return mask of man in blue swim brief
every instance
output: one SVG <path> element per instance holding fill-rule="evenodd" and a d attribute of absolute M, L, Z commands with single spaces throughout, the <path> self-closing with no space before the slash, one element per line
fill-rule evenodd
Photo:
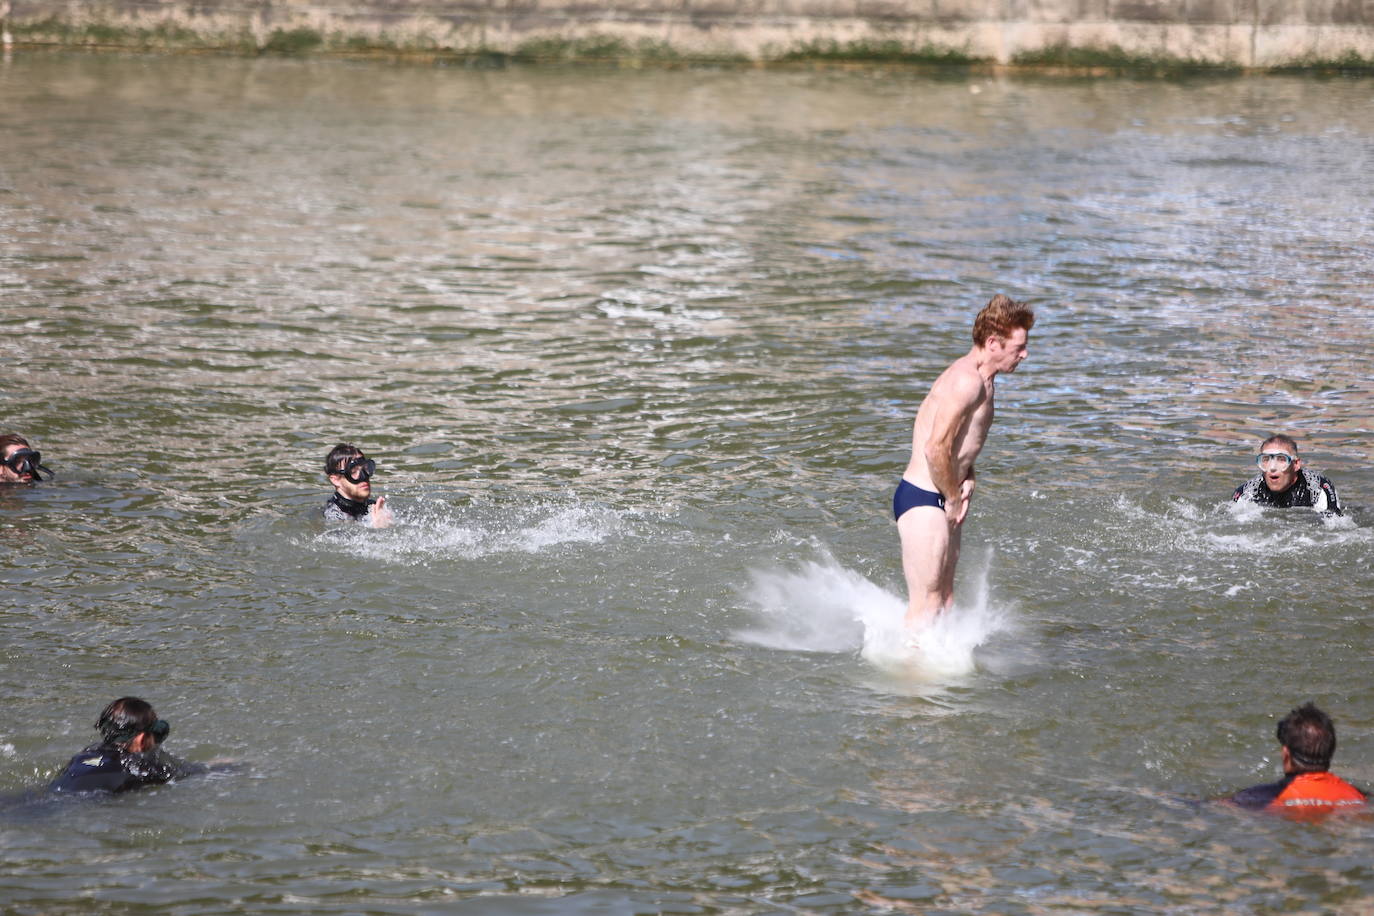
<path fill-rule="evenodd" d="M 919 408 L 914 422 L 912 456 L 893 497 L 893 507 L 901 541 L 903 568 L 908 588 L 907 628 L 916 629 L 927 624 L 951 606 L 962 528 L 974 488 L 974 463 L 985 442 L 994 414 L 995 377 L 1002 372 L 1013 372 L 1028 354 L 1028 333 L 1036 320 L 1028 305 L 998 293 L 978 314 L 973 325 L 973 348 L 940 374 Z"/>

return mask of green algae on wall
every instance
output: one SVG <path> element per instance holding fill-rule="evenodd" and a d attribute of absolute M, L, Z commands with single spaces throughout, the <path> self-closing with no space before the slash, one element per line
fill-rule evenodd
<path fill-rule="evenodd" d="M 967 65 L 990 62 L 990 58 L 973 56 L 966 50 L 939 46 L 929 43 L 914 46 L 896 39 L 862 39 L 842 43 L 834 39 L 804 42 L 776 55 L 772 59 L 785 62 L 806 61 L 827 61 L 946 65 Z"/>
<path fill-rule="evenodd" d="M 1205 71 L 1213 73 L 1238 73 L 1243 68 L 1232 62 L 1221 62 L 1164 54 L 1129 53 L 1117 46 L 1100 47 L 1078 47 L 1059 44 L 1030 51 L 1019 52 L 1012 60 L 1013 65 L 1024 67 L 1167 74 L 1191 71 Z"/>

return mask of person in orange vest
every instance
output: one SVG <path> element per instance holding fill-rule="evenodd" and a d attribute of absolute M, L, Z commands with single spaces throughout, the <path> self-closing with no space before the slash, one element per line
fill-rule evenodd
<path fill-rule="evenodd" d="M 1239 791 L 1225 800 L 1244 808 L 1268 810 L 1296 816 L 1322 815 L 1338 810 L 1365 810 L 1367 794 L 1329 771 L 1330 762 L 1336 747 L 1335 727 L 1330 717 L 1309 701 L 1292 711 L 1278 722 L 1276 733 L 1282 748 L 1281 756 L 1284 778 L 1277 782 L 1255 786 Z"/>

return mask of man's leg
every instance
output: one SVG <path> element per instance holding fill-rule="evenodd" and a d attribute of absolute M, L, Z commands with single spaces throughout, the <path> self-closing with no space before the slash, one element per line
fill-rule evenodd
<path fill-rule="evenodd" d="M 906 511 L 897 522 L 902 550 L 903 569 L 907 584 L 909 600 L 905 621 L 908 629 L 916 629 L 934 620 L 947 603 L 944 593 L 947 566 L 951 583 L 953 575 L 953 561 L 949 559 L 951 540 L 951 527 L 942 508 L 919 506 Z"/>

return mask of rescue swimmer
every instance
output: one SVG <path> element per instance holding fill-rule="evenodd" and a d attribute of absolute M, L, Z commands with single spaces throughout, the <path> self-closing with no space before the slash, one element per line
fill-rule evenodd
<path fill-rule="evenodd" d="M 159 718 L 151 705 L 138 697 L 122 697 L 109 703 L 100 714 L 95 726 L 101 735 L 101 740 L 72 757 L 66 768 L 48 787 L 50 793 L 118 793 L 150 785 L 164 784 L 178 778 L 210 772 L 209 766 L 188 763 L 166 752 L 161 746 L 171 732 L 169 722 Z"/>
<path fill-rule="evenodd" d="M 41 463 L 41 453 L 33 449 L 27 439 L 17 434 L 9 433 L 0 436 L 0 483 L 25 483 L 41 481 L 43 472 L 51 477 L 53 472 Z"/>
<path fill-rule="evenodd" d="M 376 462 L 366 457 L 362 450 L 350 444 L 340 443 L 329 452 L 324 462 L 324 472 L 335 490 L 323 507 L 324 519 L 332 521 L 362 522 L 374 528 L 389 527 L 393 522 L 393 517 L 384 497 L 372 497 L 370 480 L 376 469 Z"/>
<path fill-rule="evenodd" d="M 1341 516 L 1343 512 L 1335 487 L 1329 479 L 1303 467 L 1295 440 L 1287 435 L 1277 434 L 1265 440 L 1255 461 L 1262 473 L 1237 487 L 1233 494 L 1233 501 L 1250 501 L 1263 506 L 1277 508 L 1308 507 L 1320 512 Z"/>
<path fill-rule="evenodd" d="M 1329 771 L 1330 763 L 1336 747 L 1336 732 L 1331 718 L 1310 702 L 1291 711 L 1277 723 L 1276 734 L 1282 749 L 1281 756 L 1284 778 L 1277 782 L 1254 786 L 1238 792 L 1223 800 L 1244 808 L 1270 811 L 1292 817 L 1307 818 L 1320 817 L 1338 811 L 1368 811 L 1367 794 Z"/>

